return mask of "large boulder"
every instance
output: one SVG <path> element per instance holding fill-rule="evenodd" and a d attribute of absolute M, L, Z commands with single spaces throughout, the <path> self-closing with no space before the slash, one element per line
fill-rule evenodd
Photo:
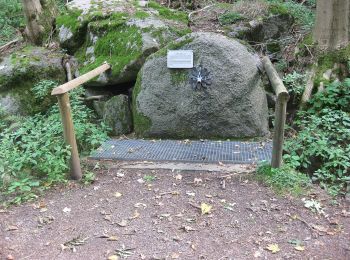
<path fill-rule="evenodd" d="M 63 53 L 39 47 L 28 46 L 11 54 L 0 61 L 0 109 L 3 113 L 11 115 L 28 115 L 43 111 L 48 108 L 50 101 L 56 102 L 55 98 L 49 98 L 44 102 L 35 100 L 32 89 L 34 85 L 43 80 L 53 80 L 59 83 L 65 82 L 66 78 L 65 70 L 62 66 Z"/>
<path fill-rule="evenodd" d="M 97 113 L 103 120 L 104 124 L 110 128 L 110 133 L 113 135 L 118 135 L 127 134 L 132 131 L 132 115 L 130 109 L 129 103 L 129 99 L 127 95 L 118 95 L 113 97 L 106 101 L 94 101 L 94 107 Z"/>
<path fill-rule="evenodd" d="M 66 14 L 57 18 L 58 35 L 61 46 L 67 49 L 69 53 L 74 54 L 79 60 L 81 73 L 85 73 L 107 61 L 112 67 L 111 73 L 105 73 L 96 79 L 89 82 L 88 86 L 115 85 L 128 82 L 132 82 L 136 80 L 137 74 L 147 57 L 161 48 L 168 42 L 182 36 L 190 31 L 187 25 L 187 14 L 181 12 L 168 9 L 153 2 L 149 3 L 147 7 L 142 7 L 135 1 L 117 1 L 111 0 L 103 1 L 73 0 L 67 6 L 68 10 Z"/>
<path fill-rule="evenodd" d="M 214 33 L 194 33 L 183 37 L 148 58 L 139 74 L 133 93 L 133 115 L 135 132 L 140 136 L 147 137 L 194 138 L 237 138 L 265 136 L 268 132 L 268 113 L 266 96 L 262 86 L 257 64 L 258 60 L 245 46 L 234 40 Z M 190 69 L 167 69 L 167 49 L 183 49 L 194 50 L 194 65 L 198 67 L 200 65 L 208 70 L 211 76 L 211 84 L 206 88 L 200 87 L 195 90 L 190 82 L 190 76 L 194 70 Z"/>

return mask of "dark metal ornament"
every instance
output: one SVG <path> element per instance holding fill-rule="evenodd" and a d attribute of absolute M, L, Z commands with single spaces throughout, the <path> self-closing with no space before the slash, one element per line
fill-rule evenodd
<path fill-rule="evenodd" d="M 212 84 L 210 73 L 208 70 L 201 65 L 197 66 L 199 67 L 194 67 L 191 72 L 190 75 L 190 83 L 192 87 L 194 90 L 205 89 Z"/>

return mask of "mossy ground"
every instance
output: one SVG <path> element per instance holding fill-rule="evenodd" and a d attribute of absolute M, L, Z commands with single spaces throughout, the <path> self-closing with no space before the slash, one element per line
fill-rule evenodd
<path fill-rule="evenodd" d="M 185 12 L 174 10 L 168 8 L 161 5 L 154 1 L 150 1 L 148 5 L 148 7 L 152 8 L 158 11 L 159 12 L 159 16 L 164 18 L 170 20 L 178 21 L 183 23 L 188 24 L 189 20 L 188 19 L 188 14 Z"/>
<path fill-rule="evenodd" d="M 323 77 L 323 73 L 324 73 L 329 69 L 333 69 L 334 65 L 337 64 L 342 64 L 347 67 L 347 69 L 350 73 L 350 45 L 347 47 L 342 49 L 324 53 L 319 54 L 318 57 L 318 64 L 316 70 L 316 76 L 314 82 L 315 85 L 319 85 L 321 81 L 325 82 L 325 80 Z M 339 73 L 335 73 L 339 75 L 341 75 L 340 70 Z"/>

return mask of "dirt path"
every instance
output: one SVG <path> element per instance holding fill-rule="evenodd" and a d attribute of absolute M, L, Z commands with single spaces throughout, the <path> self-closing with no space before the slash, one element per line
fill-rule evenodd
<path fill-rule="evenodd" d="M 175 172 L 164 170 L 121 170 L 116 167 L 98 174 L 98 180 L 90 186 L 72 186 L 54 190 L 46 195 L 40 202 L 32 203 L 0 211 L 0 259 L 5 259 L 10 255 L 15 259 L 106 259 L 113 255 L 128 259 L 335 259 L 350 259 L 350 216 L 349 205 L 331 206 L 318 195 L 313 195 L 325 205 L 326 217 L 312 212 L 304 206 L 302 200 L 278 197 L 269 189 L 252 180 L 250 176 L 238 175 L 225 179 L 225 189 L 223 189 L 221 173 Z M 200 207 L 205 202 L 210 213 L 202 215 Z M 273 254 L 272 249 L 280 250 Z"/>

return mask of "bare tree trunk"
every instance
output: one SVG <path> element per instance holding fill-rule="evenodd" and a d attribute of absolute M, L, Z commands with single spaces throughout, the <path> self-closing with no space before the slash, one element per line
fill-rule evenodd
<path fill-rule="evenodd" d="M 22 0 L 23 4 L 24 13 L 26 18 L 27 25 L 25 31 L 26 37 L 27 35 L 28 40 L 36 45 L 41 45 L 45 39 L 45 38 L 49 33 L 51 31 L 54 19 L 57 13 L 56 5 L 54 0 Z"/>
<path fill-rule="evenodd" d="M 320 49 L 328 50 L 332 50 L 346 46 L 350 41 L 350 0 L 317 0 L 316 17 L 316 22 L 314 32 L 314 38 L 318 45 Z"/>

